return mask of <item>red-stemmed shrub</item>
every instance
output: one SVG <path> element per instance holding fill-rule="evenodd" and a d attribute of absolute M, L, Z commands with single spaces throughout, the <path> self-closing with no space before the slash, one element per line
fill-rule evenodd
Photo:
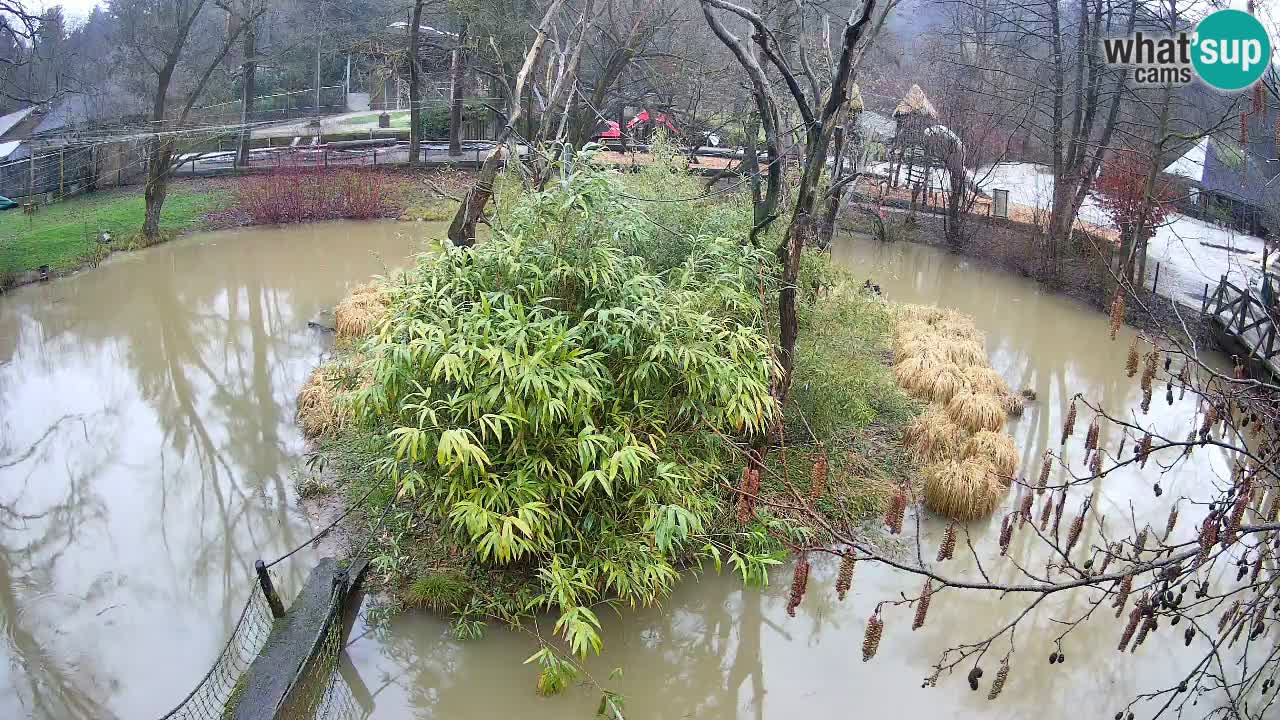
<path fill-rule="evenodd" d="M 399 182 L 380 171 L 352 168 L 331 169 L 294 167 L 282 169 L 269 174 L 252 176 L 241 179 L 236 189 L 237 207 L 246 214 L 253 224 L 278 224 L 343 219 L 371 219 L 397 216 L 400 210 L 402 191 Z"/>
<path fill-rule="evenodd" d="M 1157 174 L 1149 203 L 1144 203 L 1147 178 L 1152 160 L 1144 154 L 1129 150 L 1118 150 L 1111 153 L 1104 163 L 1095 185 L 1097 202 L 1122 232 L 1129 232 L 1140 224 L 1149 232 L 1164 222 L 1175 210 L 1174 204 L 1177 198 L 1177 188 L 1161 173 Z"/>

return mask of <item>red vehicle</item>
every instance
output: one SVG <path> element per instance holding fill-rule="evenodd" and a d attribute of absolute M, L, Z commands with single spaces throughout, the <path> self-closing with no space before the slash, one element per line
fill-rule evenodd
<path fill-rule="evenodd" d="M 626 126 L 628 140 L 645 141 L 650 137 L 654 128 L 661 127 L 674 136 L 680 132 L 666 113 L 657 113 L 655 117 L 648 110 L 644 110 L 629 121 Z M 597 140 L 606 144 L 621 143 L 623 139 L 622 131 L 618 122 L 610 120 L 605 122 L 605 129 L 596 135 Z"/>

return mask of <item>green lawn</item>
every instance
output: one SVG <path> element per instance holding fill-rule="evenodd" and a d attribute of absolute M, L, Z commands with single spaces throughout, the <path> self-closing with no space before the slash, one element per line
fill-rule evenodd
<path fill-rule="evenodd" d="M 93 193 L 41 207 L 35 215 L 24 215 L 19 208 L 0 212 L 0 276 L 32 270 L 47 263 L 54 271 L 73 269 L 82 264 L 94 248 L 95 239 L 101 232 L 108 231 L 115 237 L 114 247 L 124 247 L 140 228 L 144 214 L 144 200 L 140 189 Z M 203 215 L 221 205 L 219 193 L 195 192 L 177 185 L 171 189 L 162 211 L 162 230 L 180 232 L 197 225 Z"/>
<path fill-rule="evenodd" d="M 341 124 L 348 125 L 376 125 L 380 113 L 371 113 L 369 114 L 350 117 L 343 120 Z M 403 110 L 401 111 L 390 111 L 392 128 L 407 128 L 409 124 L 409 110 Z"/>

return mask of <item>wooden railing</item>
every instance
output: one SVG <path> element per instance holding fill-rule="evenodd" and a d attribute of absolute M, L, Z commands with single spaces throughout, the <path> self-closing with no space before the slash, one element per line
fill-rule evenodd
<path fill-rule="evenodd" d="M 1280 346 L 1277 342 L 1277 326 L 1276 315 L 1265 306 L 1261 298 L 1254 295 L 1250 290 L 1237 287 L 1224 276 L 1213 293 L 1209 295 L 1207 284 L 1201 312 L 1211 315 L 1227 333 L 1234 336 L 1250 350 L 1250 355 L 1268 361 L 1280 354 Z"/>

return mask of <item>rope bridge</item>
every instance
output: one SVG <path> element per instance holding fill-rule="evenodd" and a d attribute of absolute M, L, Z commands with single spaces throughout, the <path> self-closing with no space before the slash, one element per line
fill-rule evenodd
<path fill-rule="evenodd" d="M 256 577 L 249 580 L 248 597 L 222 650 L 192 691 L 159 720 L 365 720 L 373 710 L 373 700 L 344 652 L 349 628 L 344 617 L 345 601 L 359 585 L 368 563 L 368 547 L 361 553 L 363 557 L 345 566 L 332 558 L 322 559 L 313 569 L 287 611 L 277 593 L 269 570 L 328 533 L 367 500 L 373 489 L 308 541 L 267 564 L 260 560 L 255 565 Z M 389 501 L 377 526 L 384 522 Z"/>

